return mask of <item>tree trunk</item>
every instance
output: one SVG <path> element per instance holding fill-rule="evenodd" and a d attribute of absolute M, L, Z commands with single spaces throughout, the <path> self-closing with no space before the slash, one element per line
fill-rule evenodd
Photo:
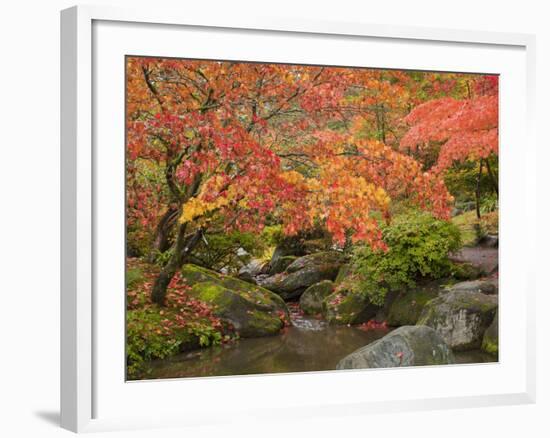
<path fill-rule="evenodd" d="M 479 170 L 477 178 L 476 191 L 475 196 L 476 194 L 476 211 L 477 217 L 479 220 L 481 216 L 480 213 L 480 196 L 481 184 L 481 180 L 483 165 L 483 160 L 480 160 L 479 165 Z"/>
<path fill-rule="evenodd" d="M 189 257 L 192 251 L 199 242 L 203 233 L 202 227 L 189 236 L 186 236 L 186 224 L 180 224 L 178 231 L 178 235 L 176 239 L 174 252 L 165 267 L 161 271 L 154 284 L 151 298 L 153 302 L 164 307 L 168 285 L 176 273 L 186 261 Z"/>
<path fill-rule="evenodd" d="M 161 218 L 155 230 L 155 236 L 148 259 L 151 264 L 154 260 L 158 252 L 163 253 L 171 247 L 169 238 L 172 228 L 176 222 L 178 210 L 170 207 Z"/>
<path fill-rule="evenodd" d="M 493 173 L 491 168 L 490 165 L 488 157 L 485 161 L 486 167 L 492 184 L 494 189 L 497 196 L 498 197 L 499 192 L 498 183 L 497 179 Z"/>

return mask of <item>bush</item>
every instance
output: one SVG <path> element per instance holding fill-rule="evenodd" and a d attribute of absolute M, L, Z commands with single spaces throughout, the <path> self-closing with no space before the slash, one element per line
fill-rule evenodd
<path fill-rule="evenodd" d="M 126 342 L 126 350 L 128 370 L 129 377 L 134 377 L 142 371 L 144 362 L 156 359 L 160 359 L 175 354 L 178 350 L 182 340 L 168 335 L 162 324 L 163 317 L 158 310 L 150 308 L 127 311 Z"/>
<path fill-rule="evenodd" d="M 495 193 L 491 193 L 491 194 L 486 196 L 481 199 L 480 204 L 480 210 L 481 214 L 485 214 L 496 211 L 498 208 L 498 197 Z"/>
<path fill-rule="evenodd" d="M 126 249 L 128 257 L 142 257 L 146 255 L 150 250 L 152 242 L 151 237 L 145 230 L 139 229 L 132 229 L 128 228 L 127 235 Z"/>
<path fill-rule="evenodd" d="M 197 347 L 204 347 L 221 344 L 224 339 L 220 327 L 214 327 L 209 319 L 196 317 L 191 320 L 187 318 L 179 318 L 177 309 L 150 307 L 127 311 L 126 348 L 128 377 L 135 378 L 147 371 L 146 366 L 147 362 L 156 359 L 162 359 L 178 353 L 182 344 Z"/>
<path fill-rule="evenodd" d="M 275 225 L 270 225 L 265 227 L 262 232 L 261 236 L 267 245 L 271 247 L 275 247 L 283 241 L 285 236 L 284 235 L 282 225 L 279 224 Z"/>
<path fill-rule="evenodd" d="M 396 217 L 390 225 L 383 227 L 382 231 L 384 240 L 388 247 L 388 251 L 374 251 L 367 245 L 355 248 L 352 259 L 352 274 L 345 283 L 353 282 L 342 286 L 353 289 L 367 295 L 370 301 L 381 306 L 388 291 L 396 291 L 415 286 L 418 280 L 425 278 L 436 279 L 449 275 L 452 269 L 452 264 L 448 257 L 449 252 L 457 251 L 461 245 L 460 231 L 453 223 L 433 218 L 430 214 L 423 212 L 415 212 Z"/>

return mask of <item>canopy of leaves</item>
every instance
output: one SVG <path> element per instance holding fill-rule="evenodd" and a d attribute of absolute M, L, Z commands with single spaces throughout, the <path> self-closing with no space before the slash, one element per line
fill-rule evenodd
<path fill-rule="evenodd" d="M 364 108 L 377 109 L 379 130 L 393 131 L 393 143 L 397 142 L 399 128 L 396 116 L 419 98 L 413 90 L 426 91 L 426 84 L 402 72 L 326 67 L 203 61 L 130 57 L 127 63 L 127 119 L 128 223 L 153 228 L 165 208 L 177 210 L 180 224 L 207 229 L 213 219 L 222 219 L 224 231 L 259 232 L 269 222 L 282 224 L 284 234 L 292 235 L 320 224 L 331 233 L 335 242 L 343 245 L 349 237 L 354 242 L 366 242 L 374 248 L 385 248 L 378 224 L 373 218 L 373 213 L 388 217 L 389 205 L 394 198 L 408 197 L 419 206 L 442 218 L 449 217 L 451 198 L 441 177 L 433 172 L 425 172 L 422 165 L 413 158 L 395 150 L 383 134 L 375 138 L 369 133 L 372 111 L 364 112 Z M 436 82 L 452 88 L 452 79 L 443 77 Z M 398 108 L 393 117 L 387 117 L 387 109 Z"/>
<path fill-rule="evenodd" d="M 464 99 L 449 97 L 431 100 L 418 106 L 403 120 L 412 127 L 400 141 L 401 148 L 413 149 L 426 147 L 430 142 L 443 143 L 434 171 L 439 172 L 448 169 L 455 161 L 477 160 L 489 157 L 492 153 L 498 156 L 498 76 L 482 76 L 475 83 L 474 95 Z"/>

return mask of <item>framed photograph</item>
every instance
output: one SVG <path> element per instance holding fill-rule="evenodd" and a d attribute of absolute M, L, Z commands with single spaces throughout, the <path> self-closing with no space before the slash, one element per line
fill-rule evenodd
<path fill-rule="evenodd" d="M 156 12 L 79 6 L 62 11 L 62 225 L 61 424 L 70 431 L 85 431 L 204 424 L 293 413 L 293 417 L 527 403 L 534 402 L 534 272 L 528 256 L 535 237 L 533 109 L 534 79 L 534 36 L 334 22 L 188 16 L 176 11 Z"/>

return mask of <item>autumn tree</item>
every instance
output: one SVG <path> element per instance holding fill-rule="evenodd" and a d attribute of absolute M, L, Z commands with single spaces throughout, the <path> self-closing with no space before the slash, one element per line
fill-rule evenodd
<path fill-rule="evenodd" d="M 441 145 L 437 161 L 431 171 L 438 174 L 444 172 L 454 163 L 459 162 L 474 161 L 479 163 L 476 196 L 476 207 L 478 219 L 480 215 L 479 203 L 480 199 L 480 181 L 484 166 L 489 175 L 496 193 L 498 194 L 498 184 L 497 179 L 492 170 L 489 159 L 491 155 L 498 156 L 498 76 L 479 76 L 472 84 L 467 86 L 467 97 L 460 99 L 449 97 L 431 100 L 414 108 L 404 120 L 411 128 L 400 141 L 401 148 L 415 150 L 429 147 L 430 143 L 437 143 Z"/>
<path fill-rule="evenodd" d="M 353 87 L 365 87 L 373 77 L 372 71 L 323 67 L 142 58 L 129 58 L 127 63 L 128 165 L 132 179 L 142 167 L 155 166 L 164 178 L 160 189 L 148 179 L 147 191 L 139 193 L 140 185 L 129 184 L 128 203 L 136 207 L 128 213 L 157 230 L 155 241 L 169 247 L 169 260 L 153 285 L 152 300 L 163 305 L 170 280 L 211 228 L 221 226 L 220 232 L 262 230 L 268 218 L 282 224 L 285 234 L 290 235 L 321 225 L 331 233 L 336 243 L 343 244 L 347 240 L 368 242 L 372 247 L 385 248 L 378 225 L 372 214 L 378 212 L 387 217 L 391 198 L 408 195 L 421 206 L 442 217 L 448 216 L 450 197 L 438 174 L 423 171 L 422 166 L 413 159 L 376 140 L 362 138 L 357 131 L 337 128 L 350 116 L 345 107 L 345 98 Z M 139 205 L 156 206 L 156 221 L 139 213 Z M 175 235 L 172 243 L 164 238 L 171 226 Z"/>

